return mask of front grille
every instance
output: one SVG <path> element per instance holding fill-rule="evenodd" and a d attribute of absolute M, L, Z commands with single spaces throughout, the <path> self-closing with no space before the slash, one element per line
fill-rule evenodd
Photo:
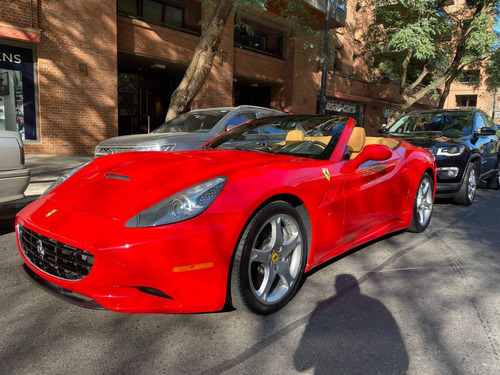
<path fill-rule="evenodd" d="M 32 264 L 41 270 L 53 276 L 68 280 L 80 280 L 88 275 L 94 262 L 94 257 L 91 253 L 65 244 L 39 234 L 18 224 L 18 234 L 23 254 L 27 257 Z"/>
<path fill-rule="evenodd" d="M 98 157 L 117 153 L 128 152 L 134 151 L 134 147 L 130 146 L 131 147 L 97 147 L 95 151 L 95 157 Z"/>

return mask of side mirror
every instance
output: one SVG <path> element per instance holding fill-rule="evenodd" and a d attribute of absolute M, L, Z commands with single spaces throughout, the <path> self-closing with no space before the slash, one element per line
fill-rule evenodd
<path fill-rule="evenodd" d="M 393 153 L 391 149 L 384 145 L 380 145 L 374 144 L 365 146 L 359 155 L 352 160 L 347 162 L 345 166 L 350 169 L 355 169 L 364 163 L 368 161 L 383 161 L 388 159 L 392 157 Z"/>
<path fill-rule="evenodd" d="M 387 128 L 383 127 L 382 128 L 378 130 L 378 134 L 382 135 L 384 134 L 388 134 L 389 132 Z"/>
<path fill-rule="evenodd" d="M 495 129 L 488 127 L 482 127 L 481 129 L 480 127 L 479 134 L 482 135 L 496 135 L 497 132 L 496 129 Z"/>

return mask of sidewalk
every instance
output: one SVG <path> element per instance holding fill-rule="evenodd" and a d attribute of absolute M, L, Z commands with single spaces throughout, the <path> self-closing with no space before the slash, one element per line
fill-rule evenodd
<path fill-rule="evenodd" d="M 17 212 L 30 203 L 35 200 L 56 180 L 61 176 L 78 166 L 85 163 L 93 158 L 93 155 L 26 155 L 26 168 L 31 170 L 31 179 L 28 187 L 25 192 L 25 198 L 7 203 L 0 204 L 0 220 L 7 218 L 14 217 Z"/>

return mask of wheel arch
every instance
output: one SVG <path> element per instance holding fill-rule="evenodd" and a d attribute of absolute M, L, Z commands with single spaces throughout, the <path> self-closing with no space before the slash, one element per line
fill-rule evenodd
<path fill-rule="evenodd" d="M 243 231 L 247 226 L 256 213 L 260 211 L 263 207 L 273 202 L 279 201 L 283 201 L 293 206 L 297 211 L 302 221 L 306 231 L 307 243 L 307 255 L 306 259 L 308 260 L 310 255 L 311 247 L 312 226 L 310 216 L 308 211 L 305 206 L 304 202 L 298 197 L 295 195 L 287 193 L 279 194 L 271 197 L 266 200 L 260 205 L 256 209 L 249 218 L 244 227 Z M 234 256 L 234 249 L 233 251 L 233 258 Z"/>
<path fill-rule="evenodd" d="M 311 246 L 312 226 L 309 213 L 305 206 L 304 202 L 298 196 L 288 193 L 282 193 L 270 197 L 261 203 L 252 213 L 249 217 L 238 236 L 237 240 L 232 251 L 227 277 L 226 288 L 226 306 L 231 307 L 231 279 L 236 251 L 242 237 L 247 227 L 254 217 L 262 208 L 271 203 L 281 201 L 288 203 L 295 208 L 299 215 L 305 228 L 307 241 L 306 252 L 306 267 L 308 263 L 311 251 Z"/>

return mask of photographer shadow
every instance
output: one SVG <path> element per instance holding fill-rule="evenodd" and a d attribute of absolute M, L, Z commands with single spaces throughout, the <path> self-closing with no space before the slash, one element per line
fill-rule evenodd
<path fill-rule="evenodd" d="M 335 287 L 337 294 L 333 297 L 318 304 L 309 321 L 300 343 L 294 355 L 294 365 L 299 372 L 314 369 L 314 374 L 318 375 L 325 374 L 361 374 L 365 375 L 374 374 L 406 374 L 409 363 L 407 351 L 396 321 L 388 310 L 380 301 L 362 294 L 357 279 L 351 275 L 343 274 L 336 277 Z"/>

